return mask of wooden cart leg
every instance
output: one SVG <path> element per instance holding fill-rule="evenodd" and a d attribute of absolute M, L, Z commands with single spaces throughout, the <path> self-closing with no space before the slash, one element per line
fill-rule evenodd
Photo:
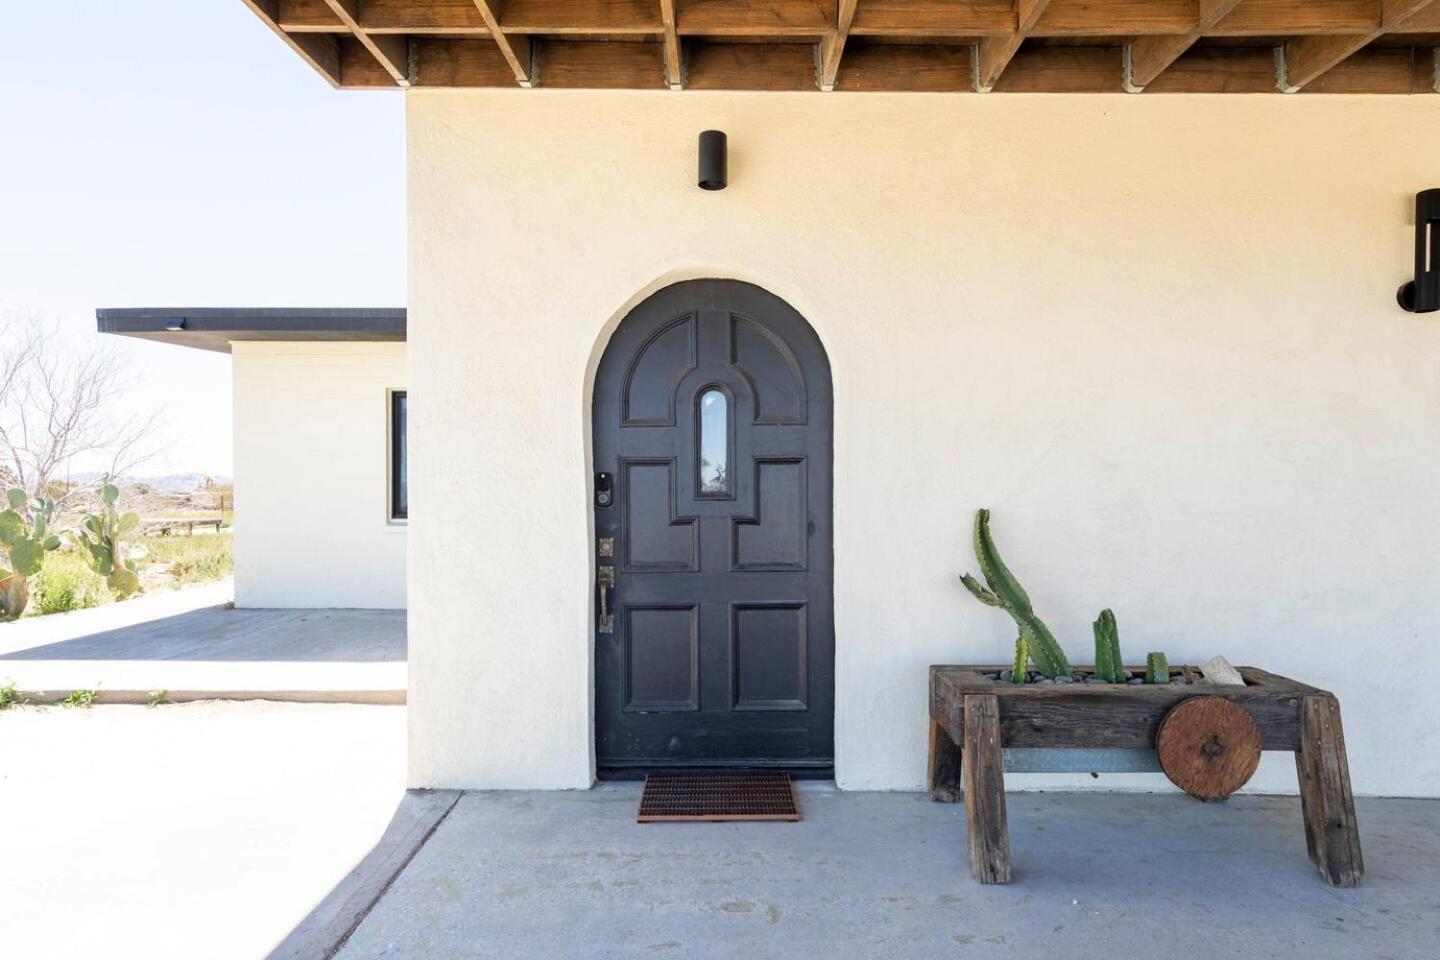
<path fill-rule="evenodd" d="M 1010 883 L 1011 869 L 997 697 L 984 695 L 968 695 L 963 698 L 964 742 L 962 756 L 963 781 L 972 871 L 977 881 L 983 884 Z"/>
<path fill-rule="evenodd" d="M 1306 696 L 1303 701 L 1301 749 L 1295 753 L 1309 857 L 1331 885 L 1348 887 L 1358 885 L 1364 870 L 1338 702 L 1335 698 L 1327 696 Z"/>
<path fill-rule="evenodd" d="M 961 799 L 961 749 L 952 739 L 944 727 L 932 718 L 930 725 L 929 754 L 929 787 L 932 799 L 937 802 L 954 803 Z"/>

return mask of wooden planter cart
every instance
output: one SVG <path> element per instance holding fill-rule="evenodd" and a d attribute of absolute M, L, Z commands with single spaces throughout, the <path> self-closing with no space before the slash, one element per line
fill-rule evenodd
<path fill-rule="evenodd" d="M 1004 751 L 1011 748 L 1061 750 L 1157 750 L 1162 769 L 1184 790 L 1203 799 L 1219 799 L 1236 789 L 1253 773 L 1261 749 L 1295 753 L 1309 857 L 1331 885 L 1354 886 L 1362 879 L 1363 867 L 1338 702 L 1333 694 L 1253 667 L 1239 667 L 1245 686 L 1205 684 L 1194 667 L 1172 668 L 1171 675 L 1185 677 L 1186 683 L 1132 685 L 1087 683 L 1015 684 L 995 679 L 1002 666 L 931 666 L 930 671 L 930 786 L 933 800 L 951 803 L 965 797 L 972 872 L 980 883 L 1009 883 L 1011 871 L 1004 782 Z"/>

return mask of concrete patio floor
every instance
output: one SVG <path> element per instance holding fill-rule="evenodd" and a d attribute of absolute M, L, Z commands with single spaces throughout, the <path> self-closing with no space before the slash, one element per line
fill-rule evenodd
<path fill-rule="evenodd" d="M 7 957 L 68 956 L 131 960 L 259 960 L 281 941 L 372 847 L 404 794 L 405 711 L 404 707 L 252 702 L 76 709 L 23 707 L 0 711 L 0 822 L 7 868 L 0 872 L 0 934 Z"/>
<path fill-rule="evenodd" d="M 152 690 L 168 690 L 171 700 L 224 699 L 263 699 L 320 702 L 404 703 L 406 684 L 406 631 L 404 610 L 235 609 L 230 604 L 232 585 L 225 582 L 153 594 L 92 609 L 19 620 L 0 629 L 0 683 L 14 682 L 31 702 L 54 701 L 77 689 L 99 689 L 101 703 L 145 702 Z"/>
<path fill-rule="evenodd" d="M 981 887 L 969 878 L 963 806 L 938 804 L 915 794 L 840 793 L 830 786 L 806 784 L 801 823 L 635 824 L 638 785 L 610 785 L 586 792 L 464 793 L 339 952 L 341 960 L 444 958 L 809 958 L 1064 957 L 1070 960 L 1132 958 L 1434 958 L 1440 933 L 1440 801 L 1361 799 L 1359 816 L 1368 875 L 1356 890 L 1327 887 L 1307 859 L 1297 798 L 1240 796 L 1222 804 L 1202 804 L 1180 795 L 1010 794 L 1009 809 L 1016 883 Z"/>

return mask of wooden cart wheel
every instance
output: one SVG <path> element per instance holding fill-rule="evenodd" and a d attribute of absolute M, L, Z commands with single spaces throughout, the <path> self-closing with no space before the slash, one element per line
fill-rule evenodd
<path fill-rule="evenodd" d="M 1259 730 L 1250 714 L 1232 701 L 1216 696 L 1197 696 L 1182 702 L 1169 711 L 1160 724 L 1156 745 L 1160 765 L 1171 782 L 1191 796 L 1204 800 L 1222 799 L 1239 789 L 1253 776 L 1260 760 L 1261 742 Z"/>

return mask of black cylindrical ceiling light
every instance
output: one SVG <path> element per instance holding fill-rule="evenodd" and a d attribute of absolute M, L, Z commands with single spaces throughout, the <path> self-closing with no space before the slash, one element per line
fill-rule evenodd
<path fill-rule="evenodd" d="M 723 131 L 707 130 L 699 134 L 698 186 L 705 190 L 715 191 L 724 189 L 727 185 L 727 137 Z"/>

